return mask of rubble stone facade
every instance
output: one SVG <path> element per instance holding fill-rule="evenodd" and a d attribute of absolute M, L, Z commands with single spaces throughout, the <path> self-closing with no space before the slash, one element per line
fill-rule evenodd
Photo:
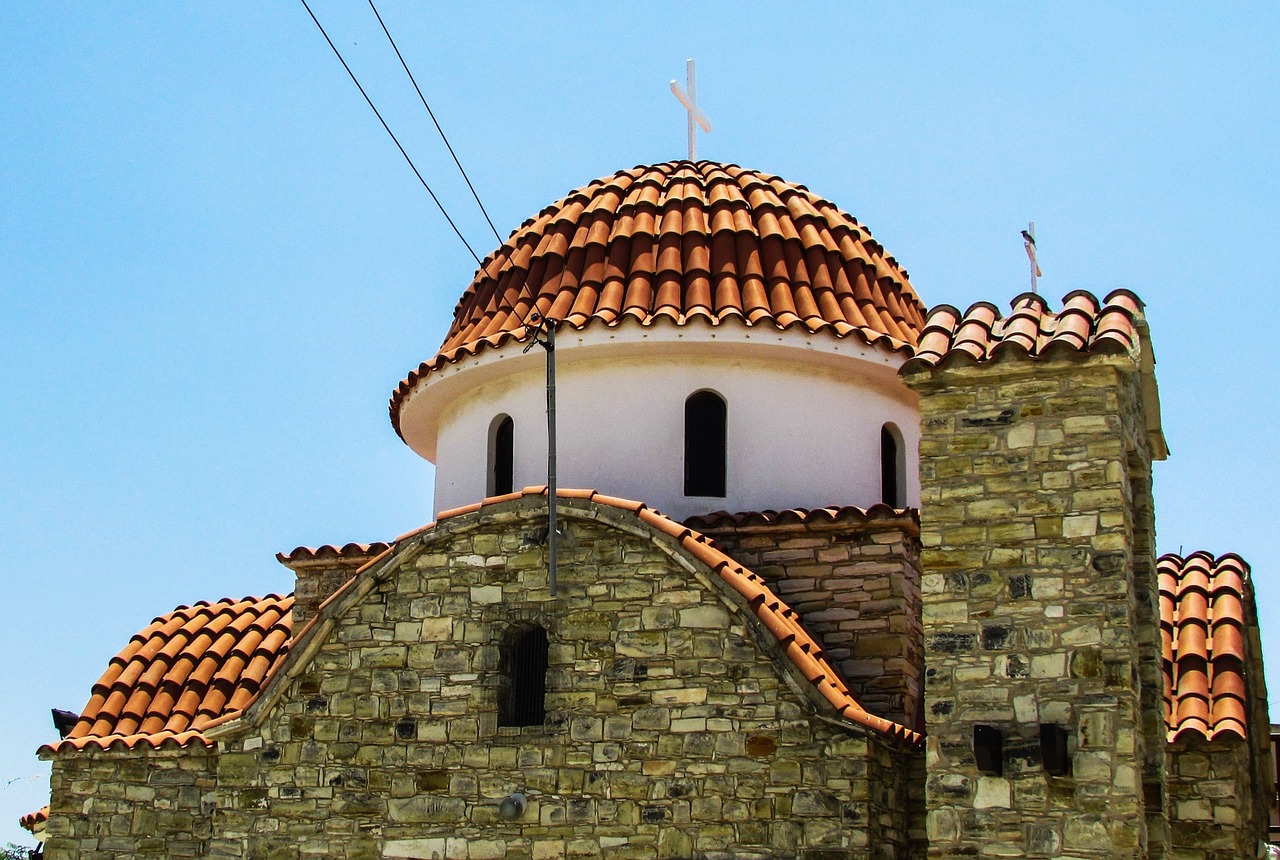
<path fill-rule="evenodd" d="M 537 544 L 539 506 L 455 518 L 354 579 L 321 609 L 290 676 L 211 751 L 181 750 L 154 754 L 175 761 L 191 757 L 186 771 L 200 783 L 175 790 L 190 813 L 181 823 L 191 856 L 262 858 L 547 858 L 564 856 L 898 858 L 911 857 L 909 811 L 921 804 L 910 796 L 913 747 L 820 713 L 813 684 L 798 674 L 775 639 L 742 616 L 750 613 L 739 594 L 684 556 L 663 549 L 668 539 L 621 515 L 603 524 L 601 511 L 564 508 L 569 532 L 560 554 L 560 595 L 549 598 L 544 547 Z M 536 625 L 547 632 L 546 721 L 537 726 L 502 726 L 498 718 L 511 632 Z M 92 843 L 56 827 L 47 852 L 52 860 L 76 857 L 183 856 L 162 839 Z M 100 782 L 111 778 L 100 760 L 129 758 L 128 752 L 62 758 L 55 764 L 64 779 Z M 498 804 L 516 792 L 527 796 L 528 807 L 517 821 L 503 821 Z M 138 809 L 101 825 L 120 828 L 148 813 Z M 145 757 L 134 764 L 141 786 L 151 765 Z"/>
<path fill-rule="evenodd" d="M 200 745 L 183 748 L 86 750 L 53 761 L 46 858 L 102 858 L 157 857 L 190 858 L 203 857 L 212 833 L 216 778 L 216 750 Z"/>

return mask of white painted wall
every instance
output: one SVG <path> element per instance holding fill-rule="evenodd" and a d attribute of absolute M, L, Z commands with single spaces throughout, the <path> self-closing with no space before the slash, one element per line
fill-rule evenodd
<path fill-rule="evenodd" d="M 914 395 L 897 381 L 895 370 L 903 357 L 832 337 L 775 331 L 764 334 L 742 327 L 633 328 L 562 333 L 558 340 L 558 462 L 560 487 L 587 488 L 644 502 L 676 518 L 723 509 L 735 511 L 850 505 L 868 507 L 880 500 L 880 427 L 887 421 L 899 427 L 905 444 L 907 502 L 919 506 L 918 421 Z M 513 417 L 515 488 L 546 483 L 545 360 L 540 348 L 521 356 L 518 345 L 457 364 L 428 377 L 402 410 L 401 429 L 412 448 L 436 462 L 435 506 L 438 511 L 479 501 L 486 493 L 489 427 L 499 412 Z M 685 399 L 704 388 L 718 392 L 727 402 L 727 497 L 691 498 L 683 496 L 683 428 Z"/>

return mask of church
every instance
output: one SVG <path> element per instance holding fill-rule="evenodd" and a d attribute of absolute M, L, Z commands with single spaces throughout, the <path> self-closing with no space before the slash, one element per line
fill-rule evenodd
<path fill-rule="evenodd" d="M 627 169 L 579 188 L 527 220 L 483 262 L 458 302 L 445 342 L 393 390 L 391 428 L 435 468 L 435 522 L 384 542 L 299 548 L 278 557 L 297 577 L 293 594 L 202 601 L 156 617 L 111 660 L 83 706 L 37 754 L 52 762 L 50 806 L 23 819 L 51 860 L 141 857 L 283 858 L 796 858 L 838 860 L 986 857 L 1227 859 L 1261 856 L 1276 789 L 1250 566 L 1224 549 L 1156 558 L 1152 463 L 1166 458 L 1151 336 L 1138 295 L 1074 291 L 1056 303 L 1029 292 L 1010 306 L 925 307 L 900 264 L 849 214 L 800 185 L 737 165 L 684 160 Z"/>

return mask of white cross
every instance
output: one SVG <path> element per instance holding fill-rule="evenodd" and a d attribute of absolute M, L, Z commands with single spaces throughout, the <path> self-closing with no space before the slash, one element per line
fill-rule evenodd
<path fill-rule="evenodd" d="M 674 79 L 670 83 L 671 91 L 685 108 L 688 114 L 688 148 L 690 161 L 696 160 L 696 137 L 695 122 L 708 134 L 711 130 L 710 121 L 698 107 L 696 103 L 696 87 L 695 64 L 693 59 L 687 59 L 687 93 Z"/>

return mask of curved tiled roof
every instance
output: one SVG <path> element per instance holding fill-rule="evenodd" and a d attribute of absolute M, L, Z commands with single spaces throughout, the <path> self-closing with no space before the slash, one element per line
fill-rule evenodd
<path fill-rule="evenodd" d="M 266 678 L 288 652 L 292 639 L 292 596 L 269 595 L 262 598 L 224 599 L 212 604 L 201 602 L 157 617 L 118 654 L 92 689 L 91 697 L 67 738 L 40 750 L 180 746 L 205 742 L 200 730 L 215 719 L 240 710 L 255 698 Z"/>
<path fill-rule="evenodd" d="M 400 405 L 423 377 L 449 363 L 526 336 L 524 322 L 533 311 L 578 330 L 594 324 L 616 326 L 628 321 L 647 326 L 661 322 L 682 325 L 697 319 L 713 326 L 728 321 L 862 338 L 865 342 L 905 351 L 916 343 L 925 312 L 904 271 L 854 218 L 804 187 L 761 172 L 705 161 L 676 161 L 624 170 L 579 188 L 524 223 L 484 261 L 456 307 L 452 325 L 437 354 L 403 379 L 391 398 L 390 415 L 398 432 Z"/>
<path fill-rule="evenodd" d="M 748 528 L 754 526 L 764 526 L 845 522 L 863 525 L 874 522 L 881 522 L 910 520 L 918 529 L 919 523 L 919 511 L 913 508 L 896 509 L 882 502 L 865 509 L 853 506 L 835 506 L 813 509 L 798 508 L 781 511 L 766 510 L 731 513 L 723 510 L 686 518 L 683 523 L 693 529 Z"/>
<path fill-rule="evenodd" d="M 610 496 L 591 490 L 560 489 L 557 493 L 559 499 L 576 500 L 618 508 L 635 514 L 643 523 L 675 540 L 685 552 L 702 562 L 744 598 L 755 616 L 778 642 L 784 653 L 802 674 L 841 715 L 849 721 L 914 744 L 923 740 L 920 735 L 896 723 L 866 712 L 855 699 L 822 648 L 802 626 L 799 615 L 770 589 L 763 578 L 739 564 L 720 550 L 710 538 L 651 509 L 643 503 Z M 402 537 L 409 538 L 430 530 L 441 521 L 479 511 L 484 508 L 530 496 L 545 496 L 546 486 L 536 486 L 443 512 L 437 521 Z"/>
<path fill-rule="evenodd" d="M 301 562 L 337 560 L 356 560 L 377 556 L 391 546 L 383 542 L 373 542 L 371 543 L 347 543 L 340 547 L 327 544 L 316 548 L 300 546 L 287 553 L 276 553 L 277 560 L 284 564 Z"/>
<path fill-rule="evenodd" d="M 978 302 L 962 314 L 953 305 L 939 305 L 930 311 L 913 357 L 900 369 L 903 374 L 923 368 L 942 366 L 954 361 L 983 362 L 993 360 L 1008 351 L 1035 358 L 1063 351 L 1086 353 L 1102 352 L 1129 353 L 1138 342 L 1138 324 L 1144 303 L 1129 290 L 1113 290 L 1101 303 L 1090 291 L 1078 290 L 1064 296 L 1061 311 L 1052 312 L 1043 297 L 1034 293 L 1023 293 L 1012 300 L 1010 316 L 1003 318 L 996 306 L 988 302 Z"/>
<path fill-rule="evenodd" d="M 1197 733 L 1211 739 L 1224 732 L 1247 738 L 1246 636 L 1245 627 L 1249 622 L 1248 608 L 1252 601 L 1248 564 L 1233 553 L 1216 558 L 1203 551 L 1184 557 L 1166 554 L 1157 561 L 1166 721 L 1170 740 L 1185 732 Z"/>
<path fill-rule="evenodd" d="M 49 813 L 49 806 L 47 805 L 34 812 L 29 813 L 20 817 L 19 822 L 20 826 L 30 832 L 35 833 L 38 826 L 47 822 Z"/>

